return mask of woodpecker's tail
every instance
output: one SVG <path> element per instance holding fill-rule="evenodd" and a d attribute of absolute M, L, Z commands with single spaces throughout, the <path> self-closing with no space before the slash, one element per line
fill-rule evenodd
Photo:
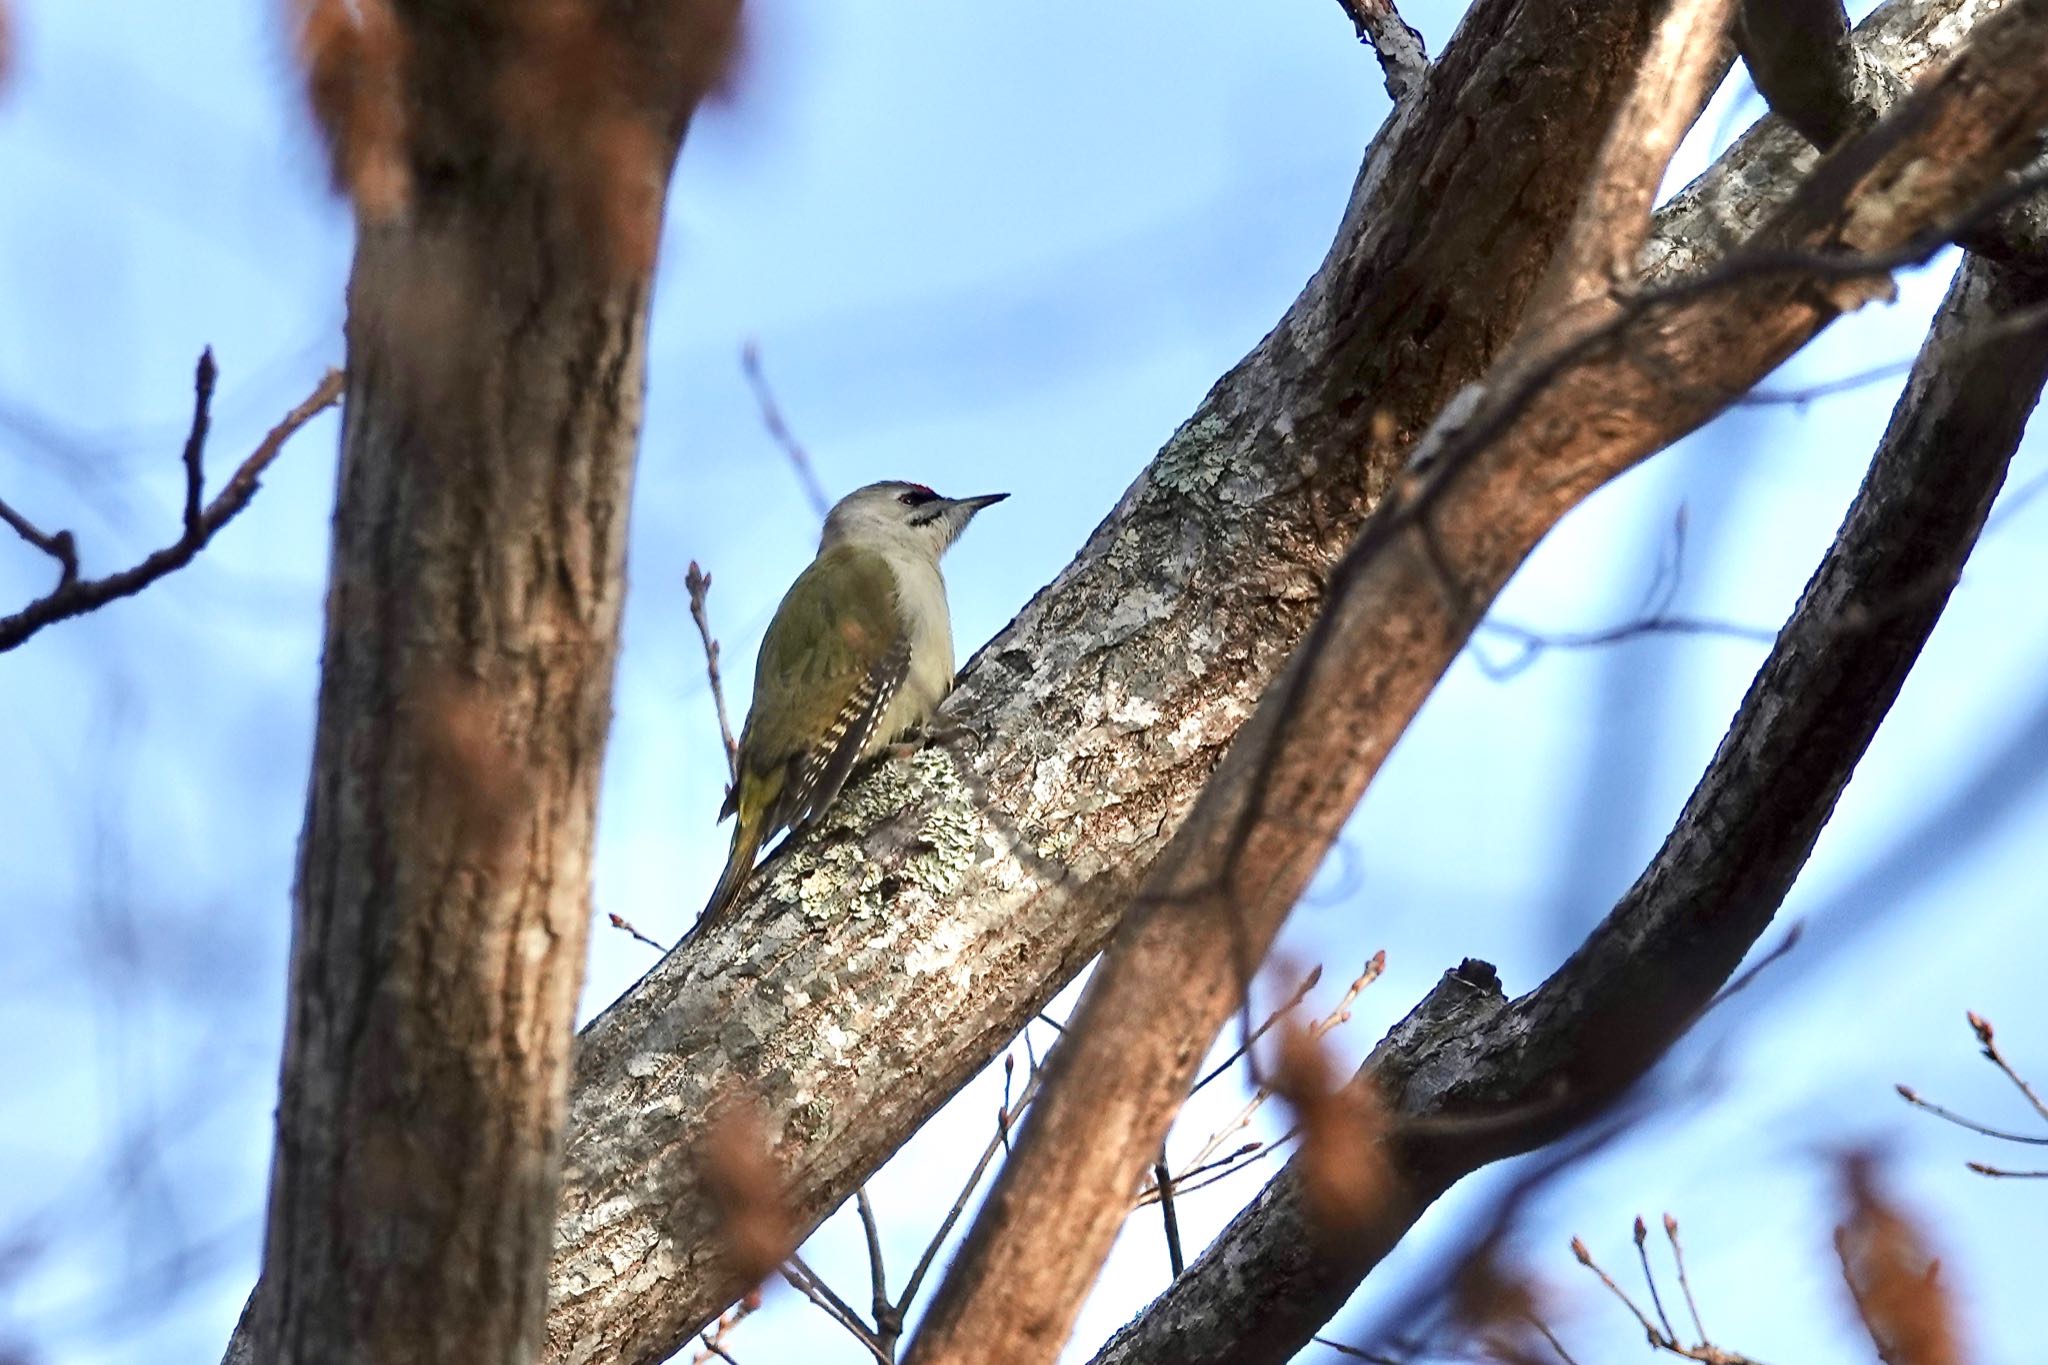
<path fill-rule="evenodd" d="M 743 810 L 736 826 L 727 862 L 717 885 L 692 931 L 693 935 L 710 927 L 723 918 L 750 876 L 762 840 L 763 822 L 758 815 L 751 821 Z"/>

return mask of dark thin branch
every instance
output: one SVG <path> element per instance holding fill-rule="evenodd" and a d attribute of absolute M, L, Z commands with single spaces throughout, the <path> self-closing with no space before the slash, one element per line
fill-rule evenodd
<path fill-rule="evenodd" d="M 871 1289 L 871 1310 L 878 1339 L 892 1360 L 902 1331 L 902 1314 L 897 1311 L 888 1293 L 885 1266 L 878 1221 L 864 1185 L 856 1191 L 856 1206 L 862 1226 L 869 1262 Z"/>
<path fill-rule="evenodd" d="M 1340 5 L 1355 27 L 1359 40 L 1373 47 L 1384 74 L 1388 95 L 1397 107 L 1419 95 L 1427 78 L 1430 65 L 1422 36 L 1403 21 L 1393 0 L 1339 0 Z"/>
<path fill-rule="evenodd" d="M 76 581 L 79 569 L 73 535 L 68 529 L 49 534 L 43 532 L 0 499 L 0 520 L 4 520 L 21 538 L 58 561 L 60 568 L 59 591 L 69 587 Z"/>
<path fill-rule="evenodd" d="M 1952 288 L 1848 518 L 1758 676 L 1722 746 L 1656 858 L 1590 939 L 1541 988 L 1504 1009 L 1478 999 L 1461 1015 L 1445 983 L 1369 1057 L 1352 1084 L 1369 1088 L 1394 1117 L 1400 1187 L 1376 1223 L 1336 1256 L 1310 1254 L 1312 1219 L 1296 1157 L 1179 1280 L 1096 1357 L 1103 1364 L 1283 1361 L 1325 1321 L 1438 1194 L 1477 1167 L 1573 1130 L 1644 1072 L 1692 1024 L 1767 925 L 1938 616 L 1947 592 L 1925 593 L 1925 582 L 1953 583 L 1975 539 L 2048 370 L 2048 339 L 2035 331 L 1992 366 L 1953 363 L 1955 336 L 2048 298 L 2042 279 L 1971 257 Z M 1474 1118 L 1531 1101 L 1537 1106 L 1514 1126 L 1480 1124 L 1467 1132 L 1422 1126 L 1443 1118 Z M 1904 590 L 1913 598 L 1910 610 L 1869 613 Z M 1220 1321 L 1212 1309 L 1225 1301 L 1240 1307 Z"/>
<path fill-rule="evenodd" d="M 202 353 L 195 380 L 196 397 L 191 431 L 181 456 L 187 479 L 182 533 L 177 540 L 127 569 L 96 579 L 79 579 L 74 538 L 69 530 L 46 535 L 2 503 L 0 517 L 31 544 L 58 559 L 62 569 L 58 587 L 12 615 L 0 619 L 0 653 L 16 647 L 47 625 L 81 615 L 122 597 L 135 594 L 166 575 L 188 564 L 251 500 L 264 473 L 293 434 L 342 396 L 342 372 L 330 369 L 308 397 L 285 415 L 248 456 L 209 504 L 198 506 L 203 476 L 202 458 L 216 376 L 210 350 Z"/>
<path fill-rule="evenodd" d="M 1842 0 L 1743 0 L 1738 27 L 1739 46 L 1754 81 L 1772 109 L 1823 151 L 1868 121 L 1854 98 L 1857 65 L 1850 39 L 1850 25 Z"/>
<path fill-rule="evenodd" d="M 1153 1167 L 1154 1186 L 1161 1211 L 1171 1274 L 1176 1279 L 1185 1271 L 1185 1263 L 1174 1200 L 1175 1183 L 1164 1148 Z"/>
<path fill-rule="evenodd" d="M 831 502 L 818 478 L 808 453 L 790 429 L 767 381 L 756 342 L 749 341 L 742 347 L 741 366 L 759 406 L 763 423 L 791 465 L 806 496 L 817 516 L 822 520 L 830 510 Z"/>
<path fill-rule="evenodd" d="M 1662 1297 L 1647 1252 L 1647 1225 L 1639 1214 L 1634 1222 L 1633 1243 L 1638 1254 L 1639 1264 L 1664 1336 L 1675 1341 L 1676 1336 L 1662 1302 Z"/>
<path fill-rule="evenodd" d="M 204 479 L 203 452 L 210 426 L 210 407 L 219 372 L 208 346 L 202 351 L 195 379 L 196 396 L 192 422 L 182 454 L 182 462 L 185 474 L 185 499 L 182 525 L 186 537 L 196 536 L 200 530 Z"/>

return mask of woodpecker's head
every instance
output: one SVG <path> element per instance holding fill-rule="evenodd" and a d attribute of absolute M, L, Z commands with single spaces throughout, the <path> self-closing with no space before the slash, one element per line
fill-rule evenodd
<path fill-rule="evenodd" d="M 827 515 L 820 548 L 849 544 L 916 550 L 936 560 L 959 535 L 978 511 L 1009 496 L 1002 493 L 955 499 L 944 497 L 924 485 L 901 481 L 883 481 L 864 486 L 840 500 Z"/>

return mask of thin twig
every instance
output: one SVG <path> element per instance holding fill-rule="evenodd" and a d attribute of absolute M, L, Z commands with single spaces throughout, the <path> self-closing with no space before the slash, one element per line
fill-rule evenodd
<path fill-rule="evenodd" d="M 2048 1170 L 2019 1171 L 1995 1167 L 1980 1162 L 1966 1162 L 1966 1167 L 1975 1173 L 1993 1178 L 2048 1179 Z"/>
<path fill-rule="evenodd" d="M 625 933 L 646 946 L 665 952 L 666 948 L 659 942 L 638 929 L 632 922 L 617 914 L 608 912 L 607 917 L 612 927 Z"/>
<path fill-rule="evenodd" d="M 1648 1258 L 1646 1246 L 1647 1226 L 1639 1214 L 1634 1221 L 1633 1240 L 1638 1253 L 1641 1267 L 1656 1312 L 1666 1338 L 1676 1340 L 1676 1335 L 1661 1302 L 1661 1296 Z"/>
<path fill-rule="evenodd" d="M 1690 1286 L 1679 1234 L 1678 1223 L 1674 1216 L 1667 1212 L 1664 1216 L 1663 1223 L 1676 1263 L 1678 1280 L 1699 1340 L 1705 1342 L 1711 1339 L 1706 1332 Z"/>
<path fill-rule="evenodd" d="M 864 1346 L 880 1365 L 894 1365 L 871 1329 L 798 1255 L 792 1255 L 789 1262 L 781 1268 L 782 1277 L 842 1326 Z"/>
<path fill-rule="evenodd" d="M 1307 995 L 1320 981 L 1322 967 L 1319 963 L 1307 973 L 1289 998 L 1276 1008 L 1216 1066 L 1198 1079 L 1190 1089 L 1190 1094 L 1199 1091 L 1221 1075 L 1246 1054 L 1247 1050 L 1283 1017 L 1301 1004 Z"/>
<path fill-rule="evenodd" d="M 1334 1029 L 1350 1019 L 1352 1007 L 1363 990 L 1379 977 L 1385 967 L 1385 955 L 1383 949 L 1368 960 L 1360 974 L 1350 983 L 1344 995 L 1328 1013 L 1310 1024 L 1306 1032 L 1310 1041 L 1319 1041 Z M 1273 1086 L 1254 1070 L 1256 1082 L 1254 1094 L 1230 1122 L 1215 1130 L 1198 1150 L 1191 1163 L 1191 1168 L 1198 1168 L 1208 1161 L 1231 1135 L 1248 1127 L 1252 1118 L 1274 1094 Z M 1184 1182 L 1189 1173 L 1185 1172 L 1176 1180 Z M 1239 1048 L 1241 1055 L 1252 1056 Z"/>
<path fill-rule="evenodd" d="M 1661 1339 L 1656 1327 L 1635 1303 L 1604 1269 L 1595 1262 L 1583 1240 L 1575 1236 L 1570 1243 L 1572 1252 L 1579 1263 L 1593 1271 L 1600 1280 L 1628 1309 L 1637 1319 L 1647 1337 L 1653 1344 Z"/>
<path fill-rule="evenodd" d="M 711 630 L 706 600 L 712 579 L 693 559 L 686 570 L 685 583 L 691 616 L 698 629 L 706 658 L 706 667 L 722 742 L 728 762 L 729 776 L 735 783 L 738 778 L 738 746 L 731 727 L 722 685 L 720 666 L 720 647 Z"/>
<path fill-rule="evenodd" d="M 2025 1079 L 2011 1065 L 1996 1046 L 1993 1027 L 1989 1021 L 1972 1011 L 1967 1013 L 1968 1021 L 1979 1042 L 1985 1056 L 2019 1089 L 2039 1116 L 2048 1121 L 2048 1106 Z"/>
<path fill-rule="evenodd" d="M 209 346 L 202 350 L 195 377 L 196 398 L 192 422 L 181 458 L 185 474 L 185 496 L 183 516 L 184 535 L 189 538 L 199 535 L 202 512 L 203 482 L 203 452 L 210 425 L 210 406 L 219 373 Z"/>
<path fill-rule="evenodd" d="M 1177 1280 L 1184 1271 L 1185 1266 L 1173 1196 L 1174 1182 L 1167 1160 L 1167 1155 L 1163 1147 L 1153 1167 L 1154 1187 L 1161 1210 L 1172 1278 Z"/>
<path fill-rule="evenodd" d="M 900 1335 L 901 1322 L 887 1291 L 885 1268 L 878 1222 L 865 1186 L 856 1190 L 856 1206 L 863 1229 L 869 1261 L 872 1294 L 871 1308 L 878 1336 L 893 1358 L 895 1338 Z M 892 1318 L 896 1322 L 892 1332 Z"/>
<path fill-rule="evenodd" d="M 0 499 L 0 520 L 4 520 L 24 540 L 58 561 L 60 568 L 59 592 L 77 580 L 78 568 L 74 537 L 70 531 L 64 530 L 51 534 L 44 533 Z"/>
<path fill-rule="evenodd" d="M 742 346 L 741 366 L 758 403 L 764 425 L 790 462 L 806 495 L 821 521 L 829 511 L 830 501 L 818 479 L 808 453 L 789 428 L 768 383 L 761 363 L 758 344 L 751 339 Z"/>
<path fill-rule="evenodd" d="M 1525 1318 L 1543 1337 L 1557 1355 L 1563 1365 L 1578 1365 L 1578 1363 L 1547 1324 L 1534 1312 L 1524 1314 Z"/>
<path fill-rule="evenodd" d="M 1374 1365 L 1405 1365 L 1405 1363 L 1390 1357 L 1366 1351 L 1320 1335 L 1311 1336 L 1311 1341 L 1333 1350 L 1346 1357 L 1370 1362 Z"/>
<path fill-rule="evenodd" d="M 209 425 L 215 372 L 210 350 L 202 353 L 195 378 L 195 407 L 191 431 L 183 454 L 187 483 L 187 512 L 179 539 L 127 569 L 97 579 L 78 578 L 75 541 L 69 530 L 45 535 L 10 507 L 0 511 L 0 517 L 28 542 L 59 560 L 61 571 L 59 586 L 14 614 L 0 619 L 0 652 L 14 648 L 51 623 L 84 614 L 121 597 L 131 595 L 191 561 L 225 525 L 249 504 L 261 477 L 292 435 L 341 397 L 343 386 L 342 372 L 330 369 L 309 396 L 272 428 L 211 501 L 193 517 L 189 513 L 194 472 L 200 468 L 204 438 Z"/>
<path fill-rule="evenodd" d="M 2005 1141 L 2029 1145 L 2048 1145 L 2048 1136 L 2024 1135 L 1986 1125 L 1927 1100 L 1911 1087 L 1899 1083 L 1895 1088 L 1902 1098 L 1912 1105 L 1938 1118 L 1982 1135 Z"/>

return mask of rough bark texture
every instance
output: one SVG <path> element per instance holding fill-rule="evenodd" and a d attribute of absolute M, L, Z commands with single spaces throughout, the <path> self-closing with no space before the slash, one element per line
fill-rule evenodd
<path fill-rule="evenodd" d="M 1319 1231 L 1297 1157 L 1230 1225 L 1177 1282 L 1099 1352 L 1096 1365 L 1253 1365 L 1290 1360 L 1440 1193 L 1483 1163 L 1532 1148 L 1591 1116 L 1650 1067 L 1718 991 L 1774 914 L 1938 617 L 1973 545 L 2048 372 L 2048 328 L 1999 339 L 1997 362 L 1985 363 L 1986 330 L 2048 302 L 2048 277 L 1971 258 L 1956 278 L 1845 524 L 1758 675 L 1723 744 L 1657 857 L 1586 944 L 1537 990 L 1507 1006 L 1487 971 L 1455 971 L 1369 1056 L 1351 1085 L 1372 1092 L 1393 1118 L 1385 1154 L 1397 1176 L 1391 1196 L 1359 1232 L 1336 1249 Z"/>
<path fill-rule="evenodd" d="M 591 839 L 617 647 L 632 459 L 639 426 L 650 241 L 697 77 L 645 10 L 600 25 L 595 7 L 400 3 L 362 13 L 383 48 L 331 44 L 310 55 L 315 94 L 358 204 L 360 229 L 349 293 L 346 406 L 313 771 L 297 878 L 290 992 L 263 1277 L 230 1358 L 280 1362 L 527 1362 L 541 1341 L 576 1003 L 588 926 Z M 380 123 L 321 83 L 401 91 Z M 603 93 L 578 86 L 571 60 L 618 57 Z"/>
<path fill-rule="evenodd" d="M 762 1101 L 800 1225 L 819 1221 L 1095 952 L 1314 611 L 1328 567 L 1386 487 L 1412 435 L 1494 356 L 1568 224 L 1600 127 L 1645 30 L 1639 6 L 1584 4 L 1561 26 L 1551 8 L 1502 2 L 1476 6 L 1422 96 L 1374 144 L 1329 259 L 1273 334 L 1215 388 L 1074 561 L 968 669 L 948 713 L 980 732 L 963 771 L 942 751 L 884 767 L 851 789 L 822 829 L 768 866 L 735 919 L 669 957 L 588 1030 L 578 1066 L 548 1332 L 548 1358 L 559 1361 L 657 1360 L 743 1288 L 723 1262 L 692 1164 L 717 1097 L 738 1088 Z M 1680 274 L 1718 258 L 1727 241 L 1780 207 L 1813 153 L 1788 131 L 1752 140 L 1666 219 L 1645 260 L 1660 274 Z M 1891 5 L 1869 25 L 1868 49 L 1907 77 L 1940 60 L 1994 4 L 1987 0 Z"/>
<path fill-rule="evenodd" d="M 1424 93 L 1380 134 L 1327 262 L 1274 332 L 1212 391 L 1065 571 L 969 667 L 945 714 L 981 736 L 963 747 L 969 776 L 942 750 L 887 766 L 851 787 L 815 834 L 769 865 L 736 915 L 671 956 L 587 1030 L 578 1067 L 548 1339 L 551 1361 L 659 1360 L 746 1287 L 725 1262 L 693 1165 L 712 1106 L 730 1091 L 761 1101 L 800 1227 L 819 1222 L 1095 953 L 1313 613 L 1328 568 L 1385 487 L 1412 435 L 1493 357 L 1568 225 L 1602 126 L 1644 37 L 1651 0 L 1599 0 L 1562 26 L 1547 6 L 1494 0 L 1475 7 Z"/>
<path fill-rule="evenodd" d="M 1407 718 L 1372 705 L 1397 691 L 1358 671 L 1356 654 L 1320 657 L 1336 634 L 1317 629 L 1261 704 L 1154 870 L 1067 1025 L 1022 1132 L 924 1320 L 909 1357 L 914 1364 L 1000 1360 L 1020 1365 L 1057 1356 L 1130 1208 L 1130 1191 L 1157 1154 L 1199 1064 Z M 1725 69 L 1722 43 L 1734 0 L 1671 0 L 1632 75 L 1632 90 L 1614 117 L 1570 234 L 1531 308 L 1561 308 L 1632 273 L 1667 160 Z M 1409 611 L 1380 639 L 1430 687 L 1458 645 L 1460 621 Z M 1325 612 L 1346 612 L 1348 591 L 1341 588 Z"/>

